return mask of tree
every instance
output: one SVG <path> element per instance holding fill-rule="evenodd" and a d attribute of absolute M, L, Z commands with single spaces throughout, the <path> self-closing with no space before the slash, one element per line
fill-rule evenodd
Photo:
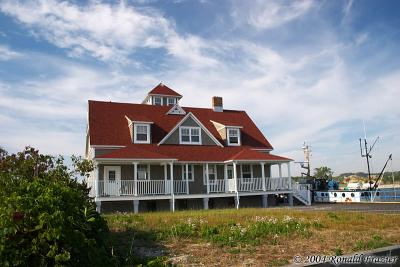
<path fill-rule="evenodd" d="M 88 190 L 85 184 L 78 183 L 74 177 L 79 174 L 86 174 L 90 169 L 90 163 L 75 157 L 74 165 L 76 169 L 70 170 L 63 163 L 63 157 L 55 158 L 51 156 L 39 154 L 37 150 L 27 147 L 24 151 L 10 155 L 2 148 L 0 156 L 0 266 L 111 266 L 115 265 L 114 259 L 111 254 L 108 243 L 108 228 L 106 222 L 96 211 L 94 202 L 88 195 Z"/>
<path fill-rule="evenodd" d="M 314 170 L 314 176 L 317 178 L 331 179 L 333 175 L 333 171 L 329 167 L 325 166 L 320 166 L 322 167 L 316 168 Z"/>

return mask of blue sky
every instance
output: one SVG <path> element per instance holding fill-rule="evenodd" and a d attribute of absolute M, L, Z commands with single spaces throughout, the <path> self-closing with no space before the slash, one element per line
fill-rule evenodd
<path fill-rule="evenodd" d="M 359 1 L 166 1 L 148 0 L 126 1 L 14 1 L 1 0 L 0 5 L 0 145 L 13 152 L 20 150 L 26 145 L 31 145 L 46 153 L 67 155 L 83 153 L 84 147 L 88 99 L 139 103 L 148 91 L 161 81 L 183 94 L 182 105 L 209 107 L 213 95 L 223 96 L 225 108 L 246 110 L 274 146 L 274 153 L 288 156 L 296 160 L 302 160 L 301 145 L 305 139 L 313 146 L 312 166 L 329 165 L 336 173 L 365 170 L 364 162 L 359 155 L 358 138 L 363 136 L 363 124 L 365 123 L 369 139 L 380 136 L 373 159 L 373 171 L 379 171 L 387 154 L 394 153 L 393 168 L 400 169 L 400 109 L 398 104 L 400 96 L 400 1 Z M 296 166 L 293 173 L 298 174 L 300 169 Z"/>

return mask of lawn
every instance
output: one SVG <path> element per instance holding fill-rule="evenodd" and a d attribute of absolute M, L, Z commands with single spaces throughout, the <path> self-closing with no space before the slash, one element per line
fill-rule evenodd
<path fill-rule="evenodd" d="M 180 265 L 227 266 L 280 266 L 290 263 L 294 255 L 299 254 L 303 256 L 316 254 L 331 255 L 338 255 L 400 243 L 400 214 L 365 213 L 344 211 L 333 212 L 319 211 L 303 211 L 287 208 L 259 209 L 181 211 L 173 213 L 165 212 L 134 214 L 116 214 L 104 215 L 110 227 L 114 252 L 126 266 L 145 261 L 149 265 L 158 266 L 164 263 Z"/>

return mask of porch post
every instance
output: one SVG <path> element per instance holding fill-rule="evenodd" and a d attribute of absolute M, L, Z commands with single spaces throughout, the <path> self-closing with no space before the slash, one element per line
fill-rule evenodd
<path fill-rule="evenodd" d="M 134 170 L 134 194 L 136 197 L 138 192 L 137 187 L 138 183 L 137 182 L 137 167 L 138 163 L 137 162 L 133 162 Z"/>
<path fill-rule="evenodd" d="M 228 174 L 227 165 L 225 162 L 224 167 L 224 179 L 225 189 L 225 193 L 228 193 L 229 192 L 228 183 Z"/>
<path fill-rule="evenodd" d="M 167 180 L 168 173 L 167 171 L 167 167 L 168 167 L 166 163 L 164 163 L 164 191 L 166 195 L 168 191 Z"/>
<path fill-rule="evenodd" d="M 99 213 L 101 213 L 101 201 L 97 201 L 95 202 L 96 206 L 96 211 Z"/>
<path fill-rule="evenodd" d="M 237 166 L 236 162 L 233 162 L 233 175 L 235 187 L 235 192 L 238 192 L 238 188 L 237 175 Z"/>
<path fill-rule="evenodd" d="M 173 180 L 174 182 L 173 167 L 173 162 L 171 162 L 170 165 L 170 181 L 171 195 L 172 197 L 170 201 L 171 201 L 170 204 L 171 205 L 170 208 L 173 213 L 175 210 L 175 206 L 174 189 L 174 185 Z"/>
<path fill-rule="evenodd" d="M 134 213 L 137 214 L 139 211 L 139 200 L 133 200 L 134 209 Z"/>
<path fill-rule="evenodd" d="M 287 162 L 288 176 L 288 184 L 290 191 L 292 188 L 292 184 L 291 173 L 290 166 L 290 162 Z"/>
<path fill-rule="evenodd" d="M 207 162 L 206 165 L 206 171 L 205 169 L 206 173 L 206 183 L 207 193 L 208 195 L 210 190 L 209 185 L 209 167 Z"/>
<path fill-rule="evenodd" d="M 235 203 L 236 209 L 239 209 L 240 201 L 240 199 L 238 191 L 237 174 L 237 166 L 236 162 L 233 162 L 233 174 L 235 185 L 235 190 L 236 194 L 235 199 Z"/>
<path fill-rule="evenodd" d="M 185 177 L 186 179 L 186 193 L 189 194 L 189 182 L 188 178 L 189 180 L 188 169 L 189 169 L 188 164 L 185 165 L 186 173 Z M 192 175 L 193 177 L 193 172 Z"/>
<path fill-rule="evenodd" d="M 96 198 L 99 197 L 100 193 L 99 195 L 99 169 L 98 169 L 99 167 L 96 161 L 94 164 L 94 194 Z"/>
<path fill-rule="evenodd" d="M 279 189 L 283 189 L 282 182 L 282 164 L 280 163 L 278 164 L 279 170 L 279 181 L 278 183 Z"/>
<path fill-rule="evenodd" d="M 265 163 L 263 162 L 260 163 L 261 167 L 262 183 L 263 192 L 264 191 L 266 191 L 266 184 L 265 169 Z"/>

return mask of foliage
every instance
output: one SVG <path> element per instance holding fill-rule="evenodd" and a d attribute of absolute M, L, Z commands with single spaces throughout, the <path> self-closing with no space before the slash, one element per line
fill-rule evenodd
<path fill-rule="evenodd" d="M 55 158 L 51 156 L 39 154 L 38 150 L 28 147 L 23 151 L 16 154 L 9 155 L 3 150 L 0 154 L 0 230 L 0 266 L 110 266 L 115 265 L 107 243 L 108 228 L 104 219 L 96 212 L 94 203 L 88 196 L 88 190 L 85 184 L 81 184 L 70 178 L 77 174 L 85 174 L 85 171 L 90 171 L 90 164 L 75 157 L 75 169 L 71 171 L 63 163 L 62 157 Z"/>
<path fill-rule="evenodd" d="M 390 245 L 390 242 L 382 237 L 382 236 L 375 234 L 368 240 L 359 240 L 357 241 L 355 246 L 355 250 L 367 250 L 374 249 L 387 246 Z"/>
<path fill-rule="evenodd" d="M 329 179 L 333 177 L 333 172 L 330 167 L 324 166 L 320 166 L 322 167 L 316 168 L 314 170 L 314 176 L 318 178 L 322 178 Z"/>

